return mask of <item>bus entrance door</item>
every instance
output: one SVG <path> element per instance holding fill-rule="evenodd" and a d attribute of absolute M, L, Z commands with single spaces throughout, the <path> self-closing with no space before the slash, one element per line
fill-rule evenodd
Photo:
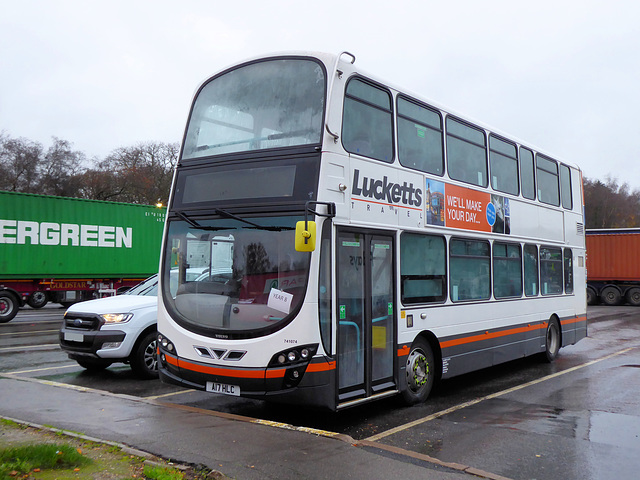
<path fill-rule="evenodd" d="M 394 237 L 389 235 L 349 231 L 342 231 L 338 233 L 337 276 L 338 363 L 339 403 L 349 402 L 396 390 L 393 378 L 394 364 L 393 348 L 396 338 L 394 288 Z"/>

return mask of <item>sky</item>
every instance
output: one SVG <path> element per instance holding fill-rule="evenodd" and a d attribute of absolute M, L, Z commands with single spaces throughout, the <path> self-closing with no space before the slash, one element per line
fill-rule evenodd
<path fill-rule="evenodd" d="M 356 66 L 393 84 L 512 136 L 557 158 L 580 166 L 587 178 L 605 180 L 607 176 L 640 190 L 640 164 L 638 160 L 640 125 L 640 3 L 635 0 L 538 0 L 534 1 L 502 0 L 325 0 L 321 2 L 281 0 L 223 2 L 219 0 L 0 0 L 0 133 L 36 141 L 48 149 L 54 136 L 69 141 L 89 158 L 103 158 L 117 148 L 144 142 L 181 142 L 193 94 L 202 81 L 231 64 L 265 53 L 306 50 L 336 53 L 348 51 L 356 55 Z"/>

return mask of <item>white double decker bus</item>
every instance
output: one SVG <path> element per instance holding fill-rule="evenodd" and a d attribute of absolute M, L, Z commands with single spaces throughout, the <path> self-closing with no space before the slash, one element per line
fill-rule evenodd
<path fill-rule="evenodd" d="M 360 71 L 349 52 L 336 56 L 305 52 L 261 57 L 230 67 L 205 81 L 194 97 L 173 185 L 164 236 L 158 318 L 160 375 L 163 381 L 210 392 L 322 407 L 337 410 L 399 393 L 409 404 L 425 401 L 436 381 L 534 354 L 552 361 L 560 348 L 587 336 L 584 236 L 581 171 L 575 166 Z"/>

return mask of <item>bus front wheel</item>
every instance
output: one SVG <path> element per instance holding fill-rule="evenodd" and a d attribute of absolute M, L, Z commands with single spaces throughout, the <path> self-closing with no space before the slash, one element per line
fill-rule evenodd
<path fill-rule="evenodd" d="M 434 355 L 431 347 L 425 339 L 419 337 L 414 342 L 412 346 L 406 362 L 406 388 L 402 391 L 403 399 L 407 405 L 411 405 L 423 402 L 426 400 L 434 384 L 435 372 L 435 366 Z"/>

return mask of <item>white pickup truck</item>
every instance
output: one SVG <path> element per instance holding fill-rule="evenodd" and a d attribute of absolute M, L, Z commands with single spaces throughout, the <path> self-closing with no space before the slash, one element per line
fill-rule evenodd
<path fill-rule="evenodd" d="M 154 275 L 121 295 L 77 303 L 68 308 L 64 316 L 64 322 L 59 335 L 61 349 L 68 353 L 69 357 L 88 370 L 102 370 L 116 362 L 123 362 L 129 364 L 137 377 L 150 379 L 158 377 L 156 340 L 158 275 Z"/>

